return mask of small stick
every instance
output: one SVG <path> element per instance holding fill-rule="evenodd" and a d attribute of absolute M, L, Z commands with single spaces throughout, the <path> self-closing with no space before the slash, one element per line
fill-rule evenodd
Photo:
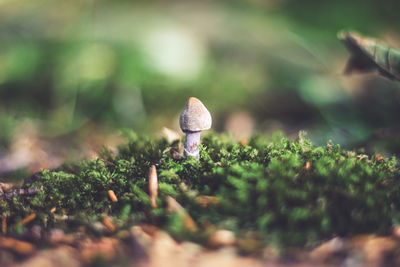
<path fill-rule="evenodd" d="M 7 225 L 6 216 L 4 213 L 2 216 L 2 224 L 1 229 L 2 227 L 2 233 L 5 234 L 6 234 L 7 230 Z"/>
<path fill-rule="evenodd" d="M 155 165 L 152 165 L 148 176 L 149 182 L 149 187 L 150 201 L 152 208 L 157 208 L 157 205 L 156 200 L 158 196 L 158 182 L 157 171 Z"/>
<path fill-rule="evenodd" d="M 36 218 L 36 213 L 33 213 L 24 218 L 21 222 L 22 225 L 24 225 L 32 221 Z"/>
<path fill-rule="evenodd" d="M 182 219 L 184 228 L 190 231 L 191 232 L 195 232 L 199 229 L 198 228 L 194 220 L 179 203 L 173 198 L 169 196 L 167 198 L 167 211 L 170 212 L 176 213 L 180 215 Z"/>
<path fill-rule="evenodd" d="M 118 202 L 118 200 L 113 190 L 108 190 L 108 195 L 111 201 L 114 202 Z"/>
<path fill-rule="evenodd" d="M 311 166 L 311 164 L 308 160 L 305 164 L 304 168 L 307 172 L 310 168 Z"/>
<path fill-rule="evenodd" d="M 196 201 L 203 207 L 206 207 L 211 205 L 215 205 L 219 204 L 219 199 L 217 197 L 213 196 L 205 196 L 201 195 L 201 196 L 196 197 Z"/>
<path fill-rule="evenodd" d="M 41 186 L 39 187 L 34 187 L 26 189 L 21 189 L 21 188 L 10 190 L 12 191 L 6 192 L 0 192 L 0 200 L 8 199 L 11 198 L 16 195 L 31 195 L 37 192 L 38 191 L 43 189 L 43 187 Z"/>
<path fill-rule="evenodd" d="M 4 191 L 2 192 L 7 192 L 8 190 L 12 188 L 12 184 L 8 183 L 4 183 L 0 182 L 0 190 Z"/>
<path fill-rule="evenodd" d="M 111 218 L 107 216 L 106 215 L 103 219 L 103 224 L 109 232 L 114 232 L 116 229 L 116 227 Z"/>

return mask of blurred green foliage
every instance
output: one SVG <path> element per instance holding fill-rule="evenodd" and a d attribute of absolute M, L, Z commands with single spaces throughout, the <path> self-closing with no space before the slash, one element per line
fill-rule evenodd
<path fill-rule="evenodd" d="M 340 149 L 339 145 L 333 145 L 331 141 L 324 147 L 315 147 L 300 134 L 298 141 L 291 141 L 279 134 L 268 140 L 260 136 L 253 138 L 244 146 L 231 140 L 227 135 L 209 134 L 203 138 L 199 161 L 191 157 L 184 159 L 176 159 L 172 156 L 178 147 L 178 140 L 170 144 L 165 139 L 153 139 L 133 136 L 129 144 L 120 147 L 118 156 L 105 149 L 102 157 L 74 165 L 65 166 L 57 171 L 45 170 L 24 187 L 39 186 L 44 188 L 32 197 L 18 196 L 0 201 L 1 213 L 7 215 L 8 233 L 12 233 L 21 228 L 21 219 L 32 213 L 36 213 L 38 217 L 29 225 L 38 224 L 48 230 L 54 227 L 75 227 L 83 224 L 89 226 L 106 214 L 113 217 L 118 227 L 123 228 L 139 222 L 151 223 L 168 230 L 178 239 L 190 239 L 204 242 L 208 235 L 210 226 L 232 230 L 240 239 L 251 232 L 265 244 L 270 243 L 281 245 L 313 245 L 334 235 L 347 236 L 362 233 L 385 233 L 400 220 L 399 170 L 395 158 L 390 159 L 379 156 L 370 156 Z M 149 199 L 147 174 L 152 164 L 157 166 L 159 189 L 158 208 L 152 210 Z M 169 212 L 168 199 L 172 195 L 199 226 L 200 231 L 192 231 L 186 228 L 180 213 Z M 218 202 L 203 206 L 197 199 L 201 196 L 217 197 Z M 111 188 L 118 197 L 118 202 L 112 203 L 106 194 Z M 50 212 L 55 207 L 55 213 Z"/>
<path fill-rule="evenodd" d="M 353 1 L 292 1 L 288 0 L 197 2 L 169 1 L 154 1 L 150 4 L 144 1 L 34 1 L 21 0 L 17 2 L 4 0 L 0 5 L 0 121 L 19 121 L 25 118 L 31 118 L 40 124 L 42 134 L 50 136 L 65 134 L 92 123 L 108 129 L 130 127 L 139 132 L 152 132 L 166 125 L 175 127 L 177 115 L 189 96 L 195 96 L 203 100 L 213 113 L 215 126 L 218 131 L 224 130 L 224 123 L 231 113 L 243 109 L 255 119 L 256 131 L 273 131 L 271 121 L 279 122 L 280 128 L 290 133 L 306 128 L 311 134 L 311 139 L 320 144 L 329 138 L 346 146 L 371 145 L 371 149 L 383 152 L 398 153 L 397 137 L 390 139 L 389 145 L 376 134 L 379 129 L 397 127 L 399 109 L 400 85 L 373 75 L 342 77 L 342 73 L 348 53 L 336 39 L 336 32 L 344 28 L 357 30 L 365 34 L 399 41 L 398 1 L 359 0 Z M 7 146 L 7 134 L 1 134 L 0 144 Z M 14 123 L 7 123 L 5 132 L 12 132 Z"/>

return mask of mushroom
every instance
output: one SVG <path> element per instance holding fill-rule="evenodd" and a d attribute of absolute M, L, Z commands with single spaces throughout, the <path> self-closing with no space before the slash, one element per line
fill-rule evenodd
<path fill-rule="evenodd" d="M 187 102 L 185 107 L 180 116 L 180 127 L 183 132 L 185 132 L 186 136 L 184 147 L 184 157 L 192 156 L 198 159 L 199 157 L 199 147 L 200 141 L 201 131 L 210 129 L 212 124 L 212 120 L 211 116 L 209 112 L 202 102 L 198 99 L 194 97 L 190 97 Z"/>

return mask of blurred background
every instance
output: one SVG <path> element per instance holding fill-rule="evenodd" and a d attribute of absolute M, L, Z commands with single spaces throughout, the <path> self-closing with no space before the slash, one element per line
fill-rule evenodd
<path fill-rule="evenodd" d="M 52 168 L 67 160 L 93 156 L 103 145 L 114 146 L 121 142 L 120 129 L 132 129 L 139 134 L 159 135 L 165 126 L 180 133 L 178 119 L 188 97 L 195 96 L 202 100 L 213 115 L 213 129 L 218 132 L 227 131 L 239 139 L 258 133 L 270 133 L 281 130 L 290 136 L 295 136 L 299 130 L 306 130 L 314 144 L 323 145 L 330 139 L 346 148 L 364 148 L 365 152 L 400 155 L 400 83 L 383 78 L 376 73 L 343 75 L 349 53 L 336 37 L 338 31 L 344 29 L 356 30 L 362 34 L 379 38 L 396 47 L 400 47 L 400 1 L 363 0 L 347 1 L 293 0 L 205 1 L 127 1 L 77 0 L 65 1 L 43 0 L 0 0 L 0 177 L 6 177 L 10 172 L 24 168 L 32 172 L 42 168 Z"/>

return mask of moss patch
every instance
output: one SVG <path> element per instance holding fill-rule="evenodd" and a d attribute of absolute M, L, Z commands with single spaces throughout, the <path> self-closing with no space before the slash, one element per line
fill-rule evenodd
<path fill-rule="evenodd" d="M 235 142 L 225 135 L 208 134 L 202 140 L 200 159 L 174 159 L 179 142 L 169 143 L 164 139 L 154 139 L 132 135 L 129 145 L 121 146 L 117 155 L 105 150 L 100 158 L 63 167 L 56 171 L 42 170 L 37 179 L 24 187 L 42 186 L 43 190 L 32 196 L 17 196 L 0 202 L 1 213 L 7 216 L 8 235 L 22 232 L 24 228 L 37 224 L 46 229 L 57 227 L 73 230 L 76 226 L 89 225 L 107 215 L 111 216 L 118 229 L 140 223 L 150 223 L 168 230 L 178 239 L 188 238 L 201 242 L 205 240 L 210 229 L 222 228 L 234 231 L 238 237 L 246 238 L 251 236 L 262 244 L 299 245 L 311 244 L 335 235 L 346 236 L 362 233 L 386 233 L 399 218 L 400 202 L 400 174 L 394 159 L 363 155 L 350 151 L 341 150 L 339 146 L 330 143 L 325 147 L 316 147 L 300 136 L 299 140 L 291 141 L 279 134 L 268 140 L 263 137 L 252 137 L 246 146 Z M 152 164 L 157 166 L 159 188 L 158 209 L 151 209 L 148 193 L 147 175 Z M 181 214 L 167 212 L 167 196 L 173 196 L 194 220 L 199 230 L 194 231 L 187 228 Z M 21 220 L 33 212 L 38 216 L 31 222 L 22 226 Z M 107 190 L 114 190 L 119 202 L 112 202 L 107 195 Z M 213 196 L 212 201 L 198 201 L 203 196 Z"/>

